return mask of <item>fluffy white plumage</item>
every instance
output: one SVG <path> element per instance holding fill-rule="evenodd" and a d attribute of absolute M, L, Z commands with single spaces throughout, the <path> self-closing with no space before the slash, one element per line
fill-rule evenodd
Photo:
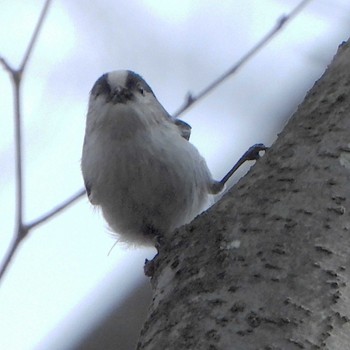
<path fill-rule="evenodd" d="M 88 110 L 82 160 L 82 171 L 89 199 L 93 205 L 101 207 L 104 216 L 111 229 L 120 235 L 121 240 L 131 243 L 154 244 L 154 239 L 158 234 L 162 235 L 190 221 L 208 206 L 211 193 L 218 191 L 221 187 L 213 180 L 205 161 L 200 155 L 198 151 L 188 140 L 191 126 L 170 116 L 158 101 L 147 83 L 138 75 L 130 71 L 115 71 L 104 75 L 98 79 L 91 91 Z"/>

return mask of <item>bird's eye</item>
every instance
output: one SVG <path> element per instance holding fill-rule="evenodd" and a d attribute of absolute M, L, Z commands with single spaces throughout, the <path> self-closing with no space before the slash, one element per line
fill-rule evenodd
<path fill-rule="evenodd" d="M 145 92 L 143 87 L 139 85 L 138 84 L 138 88 L 137 86 L 139 92 L 140 92 L 143 96 Z"/>

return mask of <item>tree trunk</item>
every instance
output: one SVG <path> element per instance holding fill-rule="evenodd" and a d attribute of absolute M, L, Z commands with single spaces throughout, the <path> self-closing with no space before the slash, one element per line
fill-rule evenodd
<path fill-rule="evenodd" d="M 274 144 L 249 172 L 214 206 L 191 223 L 177 231 L 160 247 L 159 255 L 154 259 L 154 273 L 151 281 L 154 294 L 148 317 L 142 330 L 138 349 L 177 349 L 291 350 L 298 349 L 350 349 L 350 213 L 349 209 L 350 191 L 350 43 L 345 43 L 340 47 L 334 60 L 321 79 L 316 83 Z"/>

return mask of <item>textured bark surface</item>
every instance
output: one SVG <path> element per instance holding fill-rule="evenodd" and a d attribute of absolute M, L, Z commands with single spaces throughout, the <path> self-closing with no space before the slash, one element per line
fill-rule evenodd
<path fill-rule="evenodd" d="M 173 234 L 170 240 L 163 245 L 156 260 L 152 284 L 155 293 L 148 317 L 141 334 L 138 349 L 227 349 L 242 350 L 349 349 L 350 340 L 350 169 L 350 44 L 343 44 L 329 68 L 308 94 L 304 101 L 271 148 L 241 181 L 212 208 L 188 225 Z"/>

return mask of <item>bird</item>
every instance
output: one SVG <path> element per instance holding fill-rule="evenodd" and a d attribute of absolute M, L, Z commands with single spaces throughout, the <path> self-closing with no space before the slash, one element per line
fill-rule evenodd
<path fill-rule="evenodd" d="M 221 181 L 214 180 L 204 158 L 200 154 L 196 147 L 190 142 L 191 126 L 187 123 L 170 115 L 157 99 L 152 89 L 140 75 L 130 70 L 118 70 L 103 74 L 94 84 L 90 93 L 82 155 L 81 168 L 87 195 L 92 205 L 99 207 L 111 231 L 117 234 L 119 240 L 132 245 L 155 245 L 156 240 L 179 227 L 190 222 L 199 214 L 213 203 L 214 197 L 224 189 L 226 182 L 239 165 L 246 160 L 257 159 L 260 151 L 266 149 L 264 145 L 258 144 L 251 147 L 242 158 L 226 175 Z"/>

